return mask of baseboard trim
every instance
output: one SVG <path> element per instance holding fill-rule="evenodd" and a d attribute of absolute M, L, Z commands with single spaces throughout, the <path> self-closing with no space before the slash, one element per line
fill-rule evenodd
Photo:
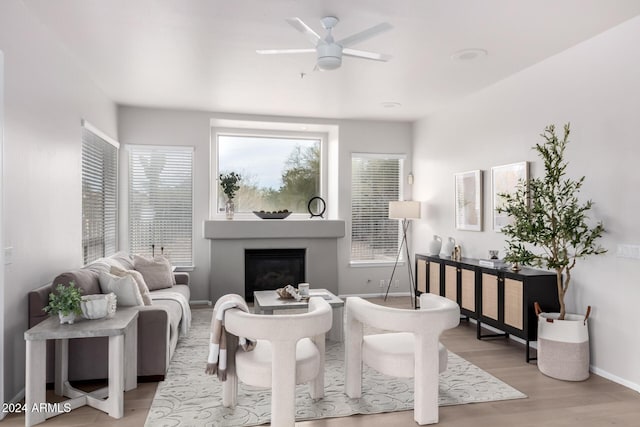
<path fill-rule="evenodd" d="M 212 301 L 210 300 L 190 300 L 189 303 L 189 305 L 201 305 L 212 306 Z"/>
<path fill-rule="evenodd" d="M 624 379 L 592 365 L 590 365 L 590 371 L 595 374 L 611 381 L 617 383 L 633 390 L 640 393 L 640 385 Z"/>

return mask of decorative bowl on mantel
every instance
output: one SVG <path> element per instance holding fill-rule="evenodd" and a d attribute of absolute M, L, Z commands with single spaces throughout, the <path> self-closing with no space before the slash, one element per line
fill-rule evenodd
<path fill-rule="evenodd" d="M 262 219 L 283 219 L 289 216 L 292 212 L 288 211 L 272 212 L 266 211 L 253 211 L 254 214 Z"/>

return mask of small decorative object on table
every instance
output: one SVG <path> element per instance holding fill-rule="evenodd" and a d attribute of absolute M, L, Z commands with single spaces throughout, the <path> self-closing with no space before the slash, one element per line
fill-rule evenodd
<path fill-rule="evenodd" d="M 106 317 L 111 317 L 115 313 L 117 304 L 116 295 L 112 292 L 107 294 L 103 294 L 87 295 L 82 297 L 81 308 L 83 316 L 87 319 L 98 319 Z"/>
<path fill-rule="evenodd" d="M 432 255 L 437 256 L 440 252 L 442 245 L 442 239 L 439 235 L 434 235 L 432 240 L 429 244 L 429 254 Z"/>
<path fill-rule="evenodd" d="M 254 214 L 262 219 L 283 219 L 288 217 L 292 212 L 291 212 L 286 209 L 284 210 L 270 212 L 268 211 L 253 211 Z"/>
<path fill-rule="evenodd" d="M 489 250 L 489 258 L 492 259 L 499 259 L 498 255 L 499 253 L 499 251 L 497 250 Z"/>
<path fill-rule="evenodd" d="M 68 286 L 61 284 L 58 285 L 54 291 L 49 294 L 49 303 L 43 310 L 46 312 L 51 314 L 58 313 L 61 324 L 67 323 L 69 324 L 73 324 L 77 315 L 81 314 L 81 293 L 72 280 Z"/>
<path fill-rule="evenodd" d="M 455 245 L 451 256 L 452 260 L 459 261 L 463 260 L 462 259 L 461 245 Z"/>
<path fill-rule="evenodd" d="M 299 283 L 298 286 L 298 290 L 299 294 L 303 297 L 309 297 L 309 293 L 310 285 L 309 283 Z"/>
<path fill-rule="evenodd" d="M 230 220 L 234 217 L 235 206 L 233 200 L 237 191 L 240 189 L 239 183 L 242 179 L 241 175 L 234 172 L 231 172 L 223 175 L 222 172 L 219 176 L 220 184 L 224 193 L 227 197 L 227 201 L 225 205 L 225 210 L 226 218 Z"/>
<path fill-rule="evenodd" d="M 283 288 L 280 288 L 276 290 L 276 292 L 281 299 L 296 299 L 294 300 L 299 301 L 303 298 L 302 297 L 295 288 L 291 285 L 287 285 Z"/>
<path fill-rule="evenodd" d="M 318 196 L 315 196 L 309 200 L 308 205 L 308 211 L 310 215 L 310 218 L 318 217 L 323 218 L 326 210 L 326 203 L 324 199 Z M 315 209 L 313 206 L 316 201 L 315 205 Z"/>
<path fill-rule="evenodd" d="M 451 256 L 456 243 L 456 240 L 452 237 L 448 237 L 448 241 L 442 246 L 441 254 L 445 255 L 450 257 Z"/>

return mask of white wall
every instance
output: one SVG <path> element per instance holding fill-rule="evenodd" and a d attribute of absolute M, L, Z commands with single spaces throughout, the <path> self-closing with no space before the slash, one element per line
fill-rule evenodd
<path fill-rule="evenodd" d="M 2 157 L 3 147 L 4 123 L 4 54 L 0 49 L 0 224 L 2 224 L 3 213 L 2 192 L 3 188 L 2 171 L 3 155 Z M 4 331 L 4 318 L 5 313 L 3 301 L 5 300 L 4 293 L 5 280 L 4 279 L 4 250 L 0 250 L 0 331 Z M 0 384 L 4 384 L 4 332 L 0 336 Z M 0 387 L 0 402 L 5 403 L 4 387 Z M 3 230 L 0 226 L 0 248 L 4 248 Z M 3 411 L 0 415 L 0 420 L 7 416 Z"/>
<path fill-rule="evenodd" d="M 425 251 L 433 234 L 456 237 L 462 244 L 464 256 L 487 257 L 487 249 L 499 249 L 504 256 L 504 236 L 491 230 L 490 167 L 526 160 L 530 161 L 532 176 L 540 176 L 542 167 L 531 147 L 542 140 L 539 135 L 547 124 L 555 123 L 561 129 L 563 123 L 571 121 L 572 135 L 566 154 L 570 164 L 567 174 L 576 178 L 583 175 L 587 177 L 582 193 L 583 201 L 589 198 L 595 201 L 592 217 L 604 221 L 607 232 L 601 242 L 610 253 L 582 261 L 576 267 L 568 302 L 570 311 L 584 312 L 589 303 L 593 308 L 590 324 L 592 364 L 595 370 L 640 391 L 640 342 L 637 331 L 637 305 L 640 300 L 640 261 L 616 257 L 616 245 L 622 243 L 640 244 L 640 228 L 637 224 L 637 213 L 640 209 L 640 176 L 635 169 L 640 158 L 640 122 L 637 115 L 640 110 L 640 56 L 637 52 L 637 42 L 640 38 L 640 16 L 519 73 L 415 124 L 414 149 L 414 198 L 425 202 L 428 218 L 421 220 L 414 234 L 417 252 Z M 453 194 L 453 173 L 474 169 L 484 170 L 484 232 L 458 231 L 454 229 Z"/>
<path fill-rule="evenodd" d="M 328 206 L 329 212 L 336 212 L 338 218 L 348 220 L 350 216 L 350 168 L 352 152 L 391 152 L 407 154 L 407 164 L 411 165 L 411 127 L 410 123 L 345 120 L 336 121 L 295 117 L 254 116 L 223 113 L 169 110 L 122 106 L 118 110 L 120 143 L 129 144 L 189 145 L 196 148 L 194 183 L 195 270 L 192 274 L 192 299 L 210 299 L 209 285 L 210 241 L 203 237 L 203 221 L 209 218 L 209 203 L 210 167 L 209 157 L 210 143 L 210 119 L 259 121 L 267 123 L 280 122 L 333 126 L 338 126 L 338 152 L 331 150 L 330 157 L 340 160 L 337 171 L 330 166 L 329 186 L 339 182 L 338 207 Z M 376 293 L 380 291 L 377 282 L 381 279 L 388 279 L 391 273 L 391 267 L 373 268 L 350 268 L 348 264 L 350 243 L 350 227 L 347 223 L 347 237 L 338 240 L 338 289 L 341 294 Z M 406 270 L 401 270 L 399 278 L 406 284 Z M 366 279 L 371 278 L 372 282 L 367 286 Z M 334 134 L 328 138 L 333 141 Z"/>
<path fill-rule="evenodd" d="M 116 137 L 116 107 L 87 76 L 85 72 L 76 62 L 32 16 L 20 0 L 0 1 L 0 50 L 4 51 L 5 67 L 5 106 L 4 161 L 4 245 L 13 248 L 10 263 L 5 269 L 4 328 L 4 389 L 7 400 L 13 397 L 24 387 L 24 373 L 25 347 L 23 334 L 27 327 L 27 292 L 48 283 L 62 271 L 82 266 L 81 231 L 81 119 L 86 119 L 112 137 Z"/>

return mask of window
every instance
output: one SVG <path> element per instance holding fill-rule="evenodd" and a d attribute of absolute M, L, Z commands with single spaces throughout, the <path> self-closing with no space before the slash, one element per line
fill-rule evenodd
<path fill-rule="evenodd" d="M 117 195 L 118 143 L 110 139 L 88 123 L 83 120 L 82 137 L 82 238 L 83 260 L 85 264 L 92 262 L 99 258 L 115 253 L 117 245 Z"/>
<path fill-rule="evenodd" d="M 395 261 L 399 246 L 400 221 L 388 218 L 388 206 L 390 201 L 400 201 L 403 156 L 394 155 L 352 154 L 352 172 L 351 215 L 352 220 L 351 235 L 351 261 L 356 263 L 361 262 L 382 262 Z"/>
<path fill-rule="evenodd" d="M 313 197 L 320 195 L 321 179 L 320 171 L 321 163 L 321 138 L 257 136 L 219 134 L 217 138 L 218 172 L 222 174 L 234 172 L 241 175 L 240 187 L 234 199 L 236 212 L 267 211 L 287 210 L 296 213 L 307 213 L 307 202 Z M 218 183 L 217 202 L 218 212 L 224 211 L 226 198 Z"/>
<path fill-rule="evenodd" d="M 126 146 L 129 154 L 128 212 L 130 252 L 149 256 L 163 254 L 170 258 L 173 265 L 180 266 L 193 266 L 193 147 Z"/>

